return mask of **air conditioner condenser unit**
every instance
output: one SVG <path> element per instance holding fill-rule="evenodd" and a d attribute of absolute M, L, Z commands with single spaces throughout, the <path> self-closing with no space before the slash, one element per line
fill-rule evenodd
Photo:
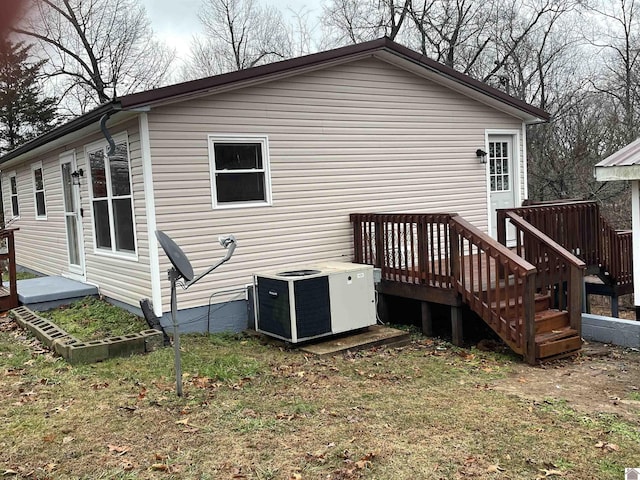
<path fill-rule="evenodd" d="M 372 266 L 339 262 L 326 263 L 254 275 L 255 294 L 256 330 L 265 334 L 294 343 L 362 328 L 376 324 L 375 296 Z"/>

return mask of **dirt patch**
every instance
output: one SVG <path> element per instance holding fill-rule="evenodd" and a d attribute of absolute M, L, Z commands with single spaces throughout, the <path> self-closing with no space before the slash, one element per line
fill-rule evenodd
<path fill-rule="evenodd" d="M 561 360 L 535 368 L 525 365 L 514 365 L 514 372 L 507 377 L 494 382 L 493 386 L 496 390 L 513 394 L 522 398 L 542 402 L 546 400 L 565 400 L 568 406 L 584 413 L 610 413 L 619 415 L 629 420 L 640 423 L 640 352 L 630 349 L 625 349 L 597 343 L 584 344 L 582 353 L 577 357 Z"/>

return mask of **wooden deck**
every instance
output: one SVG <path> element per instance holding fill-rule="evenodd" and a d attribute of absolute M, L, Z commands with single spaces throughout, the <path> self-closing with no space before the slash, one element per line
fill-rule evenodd
<path fill-rule="evenodd" d="M 624 258 L 631 250 L 630 240 L 626 232 L 616 232 L 609 228 L 601 218 L 595 204 L 589 201 L 577 204 L 555 204 L 551 210 L 545 206 L 499 211 L 499 238 L 505 241 L 507 220 L 516 231 L 516 244 L 512 249 L 494 240 L 457 215 L 448 213 L 426 214 L 352 214 L 355 260 L 381 268 L 382 280 L 378 290 L 382 294 L 422 300 L 423 332 L 430 333 L 430 303 L 446 304 L 451 307 L 452 334 L 455 344 L 462 341 L 460 306 L 466 305 L 488 324 L 515 352 L 521 353 L 529 363 L 572 353 L 581 348 L 581 318 L 583 303 L 583 280 L 587 267 L 620 286 L 628 284 L 632 267 L 629 260 Z"/>
<path fill-rule="evenodd" d="M 2 253 L 0 253 L 0 311 L 6 311 L 18 306 L 17 281 L 15 255 L 15 250 L 14 231 L 19 230 L 14 228 L 0 230 L 0 241 L 4 244 Z M 8 279 L 4 276 L 8 274 Z"/>

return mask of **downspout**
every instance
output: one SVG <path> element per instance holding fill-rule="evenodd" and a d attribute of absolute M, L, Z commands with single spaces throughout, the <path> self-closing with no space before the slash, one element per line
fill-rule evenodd
<path fill-rule="evenodd" d="M 110 133 L 107 128 L 106 124 L 108 120 L 113 113 L 114 112 L 108 112 L 101 117 L 100 122 L 100 128 L 103 134 L 109 145 L 108 156 L 114 155 L 116 151 L 116 146 L 114 141 Z"/>

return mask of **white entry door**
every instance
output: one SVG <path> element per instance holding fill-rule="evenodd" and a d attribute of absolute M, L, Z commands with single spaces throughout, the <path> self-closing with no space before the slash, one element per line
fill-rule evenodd
<path fill-rule="evenodd" d="M 72 174 L 77 168 L 74 153 L 69 153 L 61 157 L 61 173 L 65 216 L 66 232 L 68 251 L 69 273 L 84 279 L 85 275 L 85 271 L 82 226 L 82 218 L 80 204 L 80 195 L 79 186 L 73 184 L 73 179 Z"/>
<path fill-rule="evenodd" d="M 497 238 L 497 231 L 496 210 L 503 208 L 512 208 L 516 206 L 518 185 L 515 165 L 514 144 L 513 137 L 508 135 L 490 135 L 488 139 L 488 172 L 490 196 L 490 211 L 492 230 L 491 234 L 493 238 Z M 507 242 L 515 241 L 515 229 L 507 227 Z"/>

